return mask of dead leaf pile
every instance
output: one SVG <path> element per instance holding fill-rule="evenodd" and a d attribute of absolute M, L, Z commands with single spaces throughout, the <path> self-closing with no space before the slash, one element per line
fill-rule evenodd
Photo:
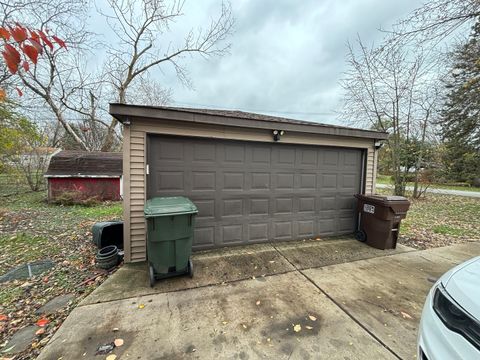
<path fill-rule="evenodd" d="M 44 193 L 21 194 L 17 198 L 9 197 L 3 202 L 0 221 L 0 276 L 19 265 L 40 260 L 50 260 L 56 265 L 42 274 L 23 280 L 14 280 L 0 284 L 0 353 L 2 350 L 1 345 L 6 343 L 17 331 L 28 325 L 38 326 L 31 348 L 24 352 L 14 356 L 15 360 L 22 360 L 35 358 L 74 307 L 87 295 L 97 287 L 108 277 L 109 273 L 96 269 L 94 258 L 96 249 L 91 240 L 91 227 L 95 222 L 112 219 L 119 216 L 108 215 L 109 206 L 115 207 L 119 205 L 98 206 L 100 215 L 95 215 L 96 207 L 87 208 L 51 205 L 44 203 Z M 40 316 L 35 313 L 40 307 L 58 296 L 71 293 L 75 294 L 75 298 L 68 305 L 45 317 Z"/>

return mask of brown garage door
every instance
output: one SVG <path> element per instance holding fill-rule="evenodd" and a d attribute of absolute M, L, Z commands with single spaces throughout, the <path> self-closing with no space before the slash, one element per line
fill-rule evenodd
<path fill-rule="evenodd" d="M 240 244 L 310 238 L 320 235 L 338 235 L 353 232 L 355 227 L 354 201 L 353 194 L 358 193 L 361 185 L 362 150 L 352 149 L 270 143 L 159 136 L 149 136 L 148 147 L 149 174 L 148 179 L 148 198 L 159 196 L 186 196 L 193 200 L 199 210 L 195 227 L 194 249 L 202 249 Z"/>

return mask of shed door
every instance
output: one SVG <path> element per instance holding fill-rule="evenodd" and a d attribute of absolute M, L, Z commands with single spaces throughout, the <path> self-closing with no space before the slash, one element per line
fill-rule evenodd
<path fill-rule="evenodd" d="M 356 224 L 353 195 L 360 192 L 362 168 L 362 150 L 354 149 L 274 143 L 267 143 L 150 135 L 149 139 L 148 161 L 149 165 L 148 188 L 147 198 L 158 196 L 187 196 L 198 206 L 199 213 L 196 219 L 194 239 L 194 249 L 203 249 L 241 244 L 314 238 L 318 236 L 353 233 Z"/>

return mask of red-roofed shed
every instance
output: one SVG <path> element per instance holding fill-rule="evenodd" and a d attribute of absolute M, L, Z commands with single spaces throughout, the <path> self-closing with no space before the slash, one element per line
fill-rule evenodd
<path fill-rule="evenodd" d="M 45 175 L 48 183 L 48 201 L 56 201 L 61 197 L 67 195 L 78 200 L 83 200 L 93 198 L 103 201 L 108 200 L 116 201 L 121 199 L 122 157 L 122 153 L 94 152 L 72 151 L 61 151 L 52 157 L 47 171 Z"/>

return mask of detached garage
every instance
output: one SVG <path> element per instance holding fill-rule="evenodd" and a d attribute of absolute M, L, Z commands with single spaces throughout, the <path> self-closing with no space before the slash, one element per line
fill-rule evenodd
<path fill-rule="evenodd" d="M 375 192 L 376 146 L 387 137 L 386 133 L 328 125 L 236 111 L 110 104 L 110 113 L 124 125 L 123 169 L 124 193 L 124 228 L 125 256 L 127 261 L 141 261 L 146 259 L 145 222 L 143 212 L 145 200 L 157 196 L 188 196 L 200 209 L 195 225 L 194 250 L 255 243 L 304 239 L 353 233 L 357 224 L 354 194 Z"/>

